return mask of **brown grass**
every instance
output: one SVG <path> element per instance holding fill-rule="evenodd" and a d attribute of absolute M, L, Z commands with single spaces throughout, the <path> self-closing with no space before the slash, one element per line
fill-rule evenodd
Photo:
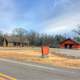
<path fill-rule="evenodd" d="M 41 56 L 41 51 L 39 50 L 35 50 L 31 49 L 27 50 L 29 49 L 25 50 L 27 49 L 23 50 L 0 50 L 0 57 L 2 58 L 6 58 L 19 60 L 24 61 L 30 61 L 44 64 L 48 64 L 56 66 L 61 67 L 69 68 L 80 69 L 80 59 L 72 59 L 59 56 L 58 56 L 54 54 L 49 54 L 48 57 L 44 58 L 39 57 Z"/>

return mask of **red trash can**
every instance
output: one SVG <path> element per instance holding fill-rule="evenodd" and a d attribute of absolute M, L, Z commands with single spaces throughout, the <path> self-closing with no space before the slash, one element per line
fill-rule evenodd
<path fill-rule="evenodd" d="M 49 53 L 49 47 L 47 46 L 42 46 L 41 50 L 42 52 L 42 56 L 48 55 Z"/>

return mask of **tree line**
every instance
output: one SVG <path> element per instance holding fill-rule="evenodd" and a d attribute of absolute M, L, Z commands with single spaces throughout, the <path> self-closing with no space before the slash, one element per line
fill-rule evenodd
<path fill-rule="evenodd" d="M 29 46 L 35 46 L 48 45 L 51 47 L 59 47 L 59 43 L 67 38 L 65 37 L 67 36 L 61 35 L 51 35 L 42 33 L 41 35 L 40 33 L 33 31 L 27 31 L 26 29 L 22 28 L 15 28 L 12 32 L 11 34 L 8 35 L 11 36 L 12 37 L 17 37 L 20 42 L 23 42 L 24 40 L 29 41 Z M 80 27 L 77 27 L 79 28 L 73 31 L 79 35 L 79 36 L 73 38 L 76 40 L 80 41 Z M 4 34 L 2 34 L 4 33 L 0 31 L 0 46 L 2 44 L 3 40 L 5 37 L 6 36 L 9 34 Z"/>

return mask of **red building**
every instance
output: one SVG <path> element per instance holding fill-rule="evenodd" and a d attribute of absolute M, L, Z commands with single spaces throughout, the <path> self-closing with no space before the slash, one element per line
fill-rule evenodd
<path fill-rule="evenodd" d="M 67 39 L 65 40 L 61 42 L 60 42 L 59 46 L 61 47 L 59 48 L 64 48 L 75 49 L 73 48 L 79 49 L 80 47 L 80 43 L 71 39 Z"/>

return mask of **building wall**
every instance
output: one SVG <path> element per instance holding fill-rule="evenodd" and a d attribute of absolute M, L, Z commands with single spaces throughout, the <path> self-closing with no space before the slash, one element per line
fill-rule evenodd
<path fill-rule="evenodd" d="M 80 43 L 79 45 L 75 45 L 75 48 L 80 49 Z"/>
<path fill-rule="evenodd" d="M 59 47 L 61 48 L 65 48 L 65 44 L 60 44 Z M 74 44 L 73 44 L 72 48 L 78 48 L 78 46 Z M 70 45 L 69 43 L 68 45 Z"/>
<path fill-rule="evenodd" d="M 28 45 L 25 45 L 25 43 L 13 42 L 8 42 L 8 47 L 24 47 Z"/>
<path fill-rule="evenodd" d="M 14 47 L 13 43 L 9 43 L 8 41 L 8 47 Z"/>
<path fill-rule="evenodd" d="M 0 47 L 24 47 L 29 45 L 29 43 L 25 42 L 27 43 L 15 42 L 11 42 L 4 38 L 0 43 Z"/>
<path fill-rule="evenodd" d="M 68 45 L 73 44 L 72 48 L 78 48 L 79 49 L 80 48 L 80 44 L 76 44 L 76 43 L 70 40 L 66 40 L 68 41 L 65 41 L 58 46 L 61 48 L 65 48 L 66 43 Z"/>

